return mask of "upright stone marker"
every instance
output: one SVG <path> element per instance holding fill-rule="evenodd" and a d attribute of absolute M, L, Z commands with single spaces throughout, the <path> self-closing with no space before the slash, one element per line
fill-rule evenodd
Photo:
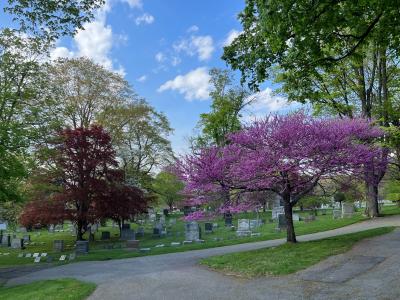
<path fill-rule="evenodd" d="M 198 223 L 193 221 L 194 222 L 187 222 L 185 225 L 185 240 L 190 241 L 196 241 L 200 239 L 201 238 L 200 229 Z"/>
<path fill-rule="evenodd" d="M 282 230 L 282 229 L 286 229 L 287 227 L 287 223 L 286 218 L 284 214 L 279 214 L 278 217 L 278 228 Z"/>
<path fill-rule="evenodd" d="M 224 214 L 225 226 L 229 227 L 232 226 L 232 219 L 233 221 L 232 214 L 230 213 L 226 213 Z"/>
<path fill-rule="evenodd" d="M 342 218 L 349 218 L 353 217 L 354 211 L 354 204 L 352 203 L 343 202 L 342 205 Z"/>
<path fill-rule="evenodd" d="M 108 231 L 102 231 L 101 234 L 101 240 L 109 240 L 110 238 L 110 232 Z"/>
<path fill-rule="evenodd" d="M 205 226 L 205 233 L 212 233 L 213 231 L 213 224 L 211 223 L 206 223 L 204 224 Z"/>
<path fill-rule="evenodd" d="M 16 249 L 23 249 L 24 247 L 24 240 L 19 238 L 15 238 L 11 240 L 11 248 Z"/>
<path fill-rule="evenodd" d="M 64 250 L 64 240 L 54 240 L 53 243 L 53 248 L 55 252 L 63 252 Z"/>
<path fill-rule="evenodd" d="M 239 219 L 238 222 L 238 228 L 236 232 L 236 235 L 240 237 L 245 236 L 249 236 L 251 235 L 250 226 L 250 220 L 248 219 Z"/>
<path fill-rule="evenodd" d="M 75 251 L 77 255 L 86 254 L 89 252 L 89 242 L 87 241 L 76 241 L 76 244 Z"/>

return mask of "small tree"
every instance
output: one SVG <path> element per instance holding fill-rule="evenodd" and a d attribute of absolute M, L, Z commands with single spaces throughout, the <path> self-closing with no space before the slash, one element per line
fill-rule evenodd
<path fill-rule="evenodd" d="M 114 171 L 109 176 L 108 190 L 103 199 L 98 205 L 99 214 L 103 216 L 103 218 L 109 218 L 115 221 L 119 225 L 120 236 L 125 219 L 126 220 L 132 219 L 139 214 L 146 212 L 149 203 L 151 199 L 145 195 L 141 189 L 126 184 L 123 179 L 123 171 Z"/>
<path fill-rule="evenodd" d="M 334 194 L 333 198 L 335 202 L 339 202 L 340 207 L 342 207 L 342 202 L 346 201 L 346 197 L 344 193 L 342 192 L 338 192 Z"/>
<path fill-rule="evenodd" d="M 69 129 L 65 130 L 61 133 L 62 142 L 57 146 L 58 154 L 56 162 L 60 170 L 60 177 L 62 185 L 62 192 L 55 195 L 56 201 L 61 201 L 65 206 L 66 219 L 73 221 L 77 226 L 77 239 L 82 240 L 89 224 L 100 220 L 101 216 L 99 212 L 99 207 L 105 207 L 98 204 L 105 201 L 104 197 L 108 192 L 108 185 L 107 176 L 110 170 L 116 167 L 115 152 L 111 144 L 111 138 L 100 126 L 92 126 L 89 128 L 80 128 L 73 130 Z M 108 197 L 107 201 L 111 201 Z"/>
<path fill-rule="evenodd" d="M 181 193 L 184 187 L 183 182 L 176 177 L 176 175 L 166 171 L 162 171 L 158 173 L 154 181 L 153 186 L 154 191 L 158 194 L 160 199 L 168 206 L 170 211 L 172 211 L 175 204 L 182 201 L 183 197 Z"/>
<path fill-rule="evenodd" d="M 310 193 L 322 178 L 327 178 L 339 175 L 345 175 L 360 176 L 360 167 L 375 154 L 374 149 L 361 141 L 381 136 L 382 131 L 372 127 L 370 123 L 361 119 L 314 119 L 301 114 L 295 115 L 270 117 L 255 123 L 241 131 L 231 135 L 227 146 L 204 149 L 200 152 L 186 157 L 178 163 L 181 178 L 186 181 L 186 190 L 193 195 L 199 195 L 228 188 L 246 191 L 272 191 L 280 195 L 283 201 L 285 214 L 287 222 L 287 241 L 296 242 L 292 216 L 292 208 L 304 196 Z M 240 203 L 230 203 L 239 207 Z"/>

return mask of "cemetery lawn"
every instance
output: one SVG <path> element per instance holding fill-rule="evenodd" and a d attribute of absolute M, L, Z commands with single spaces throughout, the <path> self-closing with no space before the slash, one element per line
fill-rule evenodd
<path fill-rule="evenodd" d="M 78 281 L 74 279 L 58 279 L 56 280 L 51 280 L 39 281 L 28 284 L 11 287 L 4 287 L 0 288 L 0 298 L 3 300 L 33 300 L 37 299 L 44 300 L 78 300 L 85 299 L 95 290 L 96 286 L 95 284 Z"/>
<path fill-rule="evenodd" d="M 393 231 L 395 227 L 384 227 L 382 228 L 372 229 L 360 232 L 333 237 L 315 241 L 301 242 L 294 244 L 287 243 L 279 246 L 250 251 L 229 254 L 202 259 L 200 264 L 228 275 L 233 275 L 248 278 L 270 275 L 284 275 L 296 272 L 309 267 L 330 256 L 340 254 L 350 250 L 355 243 L 363 239 L 385 234 Z"/>
<path fill-rule="evenodd" d="M 205 242 L 175 246 L 171 246 L 171 242 L 184 242 L 184 223 L 181 219 L 183 215 L 174 214 L 167 218 L 167 225 L 170 218 L 176 218 L 176 224 L 168 226 L 169 236 L 159 237 L 152 237 L 152 224 L 148 223 L 144 225 L 145 233 L 143 237 L 139 237 L 140 243 L 140 248 L 152 248 L 149 252 L 145 253 L 124 249 L 125 242 L 118 239 L 119 230 L 109 223 L 104 227 L 100 227 L 99 231 L 95 233 L 95 241 L 90 243 L 90 249 L 89 254 L 77 257 L 72 261 L 67 260 L 59 262 L 60 255 L 68 255 L 74 251 L 75 236 L 69 230 L 71 224 L 65 223 L 62 232 L 49 233 L 46 229 L 26 233 L 31 236 L 31 243 L 23 250 L 0 247 L 0 268 L 13 267 L 19 265 L 34 265 L 33 258 L 25 257 L 27 253 L 45 253 L 52 258 L 52 262 L 47 262 L 47 258 L 42 258 L 40 264 L 56 265 L 79 261 L 96 261 L 162 254 L 217 247 L 252 242 L 283 238 L 287 235 L 285 231 L 276 231 L 277 224 L 268 222 L 271 217 L 271 212 L 260 212 L 258 218 L 266 220 L 265 224 L 255 230 L 261 235 L 250 237 L 237 237 L 235 232 L 224 226 L 224 221 L 221 217 L 211 221 L 213 223 L 218 223 L 218 227 L 210 234 L 204 234 L 204 222 L 199 222 L 203 232 L 202 238 Z M 362 215 L 362 210 L 357 211 L 352 218 L 332 219 L 332 210 L 327 209 L 324 215 L 319 211 L 315 221 L 307 223 L 303 221 L 295 222 L 296 235 L 301 235 L 330 230 L 345 226 L 368 219 Z M 53 240 L 65 240 L 65 251 L 61 253 L 54 253 L 53 248 Z M 237 227 L 237 220 L 242 218 L 251 219 L 257 219 L 256 213 L 242 213 L 234 216 L 233 223 Z M 385 206 L 382 211 L 384 215 L 400 214 L 400 207 L 394 206 Z M 101 241 L 101 231 L 110 231 L 111 239 L 107 241 Z M 302 217 L 307 216 L 309 212 L 294 211 Z M 139 225 L 131 224 L 131 229 L 136 229 Z M 17 233 L 17 236 L 22 237 L 25 233 Z M 156 245 L 165 245 L 156 249 Z M 24 257 L 17 257 L 23 253 Z"/>

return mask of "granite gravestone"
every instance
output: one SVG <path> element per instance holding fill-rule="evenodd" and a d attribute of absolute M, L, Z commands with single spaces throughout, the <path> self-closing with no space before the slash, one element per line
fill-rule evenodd
<path fill-rule="evenodd" d="M 197 222 L 193 221 L 194 222 L 187 222 L 185 225 L 185 240 L 190 241 L 196 241 L 200 239 L 201 238 L 200 227 Z"/>
<path fill-rule="evenodd" d="M 101 234 L 101 240 L 109 240 L 110 238 L 110 232 L 108 231 L 102 231 Z"/>
<path fill-rule="evenodd" d="M 30 235 L 25 235 L 24 234 L 23 239 L 25 243 L 27 242 L 30 242 Z"/>
<path fill-rule="evenodd" d="M 143 227 L 139 227 L 136 234 L 138 238 L 139 237 L 144 237 L 144 232 L 145 232 Z"/>
<path fill-rule="evenodd" d="M 272 220 L 276 220 L 280 214 L 284 214 L 284 207 L 282 206 L 278 206 L 280 207 L 274 207 L 272 210 Z"/>
<path fill-rule="evenodd" d="M 206 223 L 204 224 L 205 226 L 205 233 L 212 233 L 213 231 L 213 224 L 211 223 Z"/>
<path fill-rule="evenodd" d="M 4 234 L 2 237 L 2 238 L 1 242 L 2 246 L 10 247 L 11 245 L 11 235 L 7 234 Z"/>
<path fill-rule="evenodd" d="M 248 236 L 251 234 L 250 227 L 250 220 L 248 219 L 239 219 L 238 222 L 238 228 L 236 232 L 236 235 L 240 237 L 243 236 Z"/>
<path fill-rule="evenodd" d="M 259 219 L 252 219 L 254 220 L 250 220 L 249 225 L 250 223 L 250 230 L 252 230 L 261 226 L 262 225 L 262 221 Z"/>
<path fill-rule="evenodd" d="M 121 240 L 136 240 L 135 231 L 130 229 L 130 224 L 123 224 L 121 231 Z"/>
<path fill-rule="evenodd" d="M 292 217 L 293 221 L 300 221 L 300 217 L 299 214 L 292 214 Z"/>
<path fill-rule="evenodd" d="M 64 240 L 54 240 L 53 243 L 53 248 L 55 252 L 63 252 L 64 250 Z"/>
<path fill-rule="evenodd" d="M 288 228 L 287 227 L 287 223 L 286 218 L 284 214 L 279 214 L 278 217 L 278 227 L 280 230 Z"/>
<path fill-rule="evenodd" d="M 341 211 L 337 209 L 335 209 L 332 211 L 332 215 L 333 219 L 337 219 L 341 217 Z"/>
<path fill-rule="evenodd" d="M 24 240 L 19 238 L 13 238 L 11 241 L 11 248 L 16 249 L 23 249 L 24 247 Z"/>
<path fill-rule="evenodd" d="M 232 214 L 230 213 L 224 213 L 225 226 L 229 227 L 232 226 L 232 219 L 233 221 Z"/>
<path fill-rule="evenodd" d="M 343 204 L 342 202 L 342 218 L 349 218 L 353 217 L 354 211 L 354 204 L 352 203 L 348 203 L 344 202 Z"/>
<path fill-rule="evenodd" d="M 83 254 L 87 254 L 89 251 L 89 242 L 87 241 L 76 241 L 75 251 L 77 255 Z"/>

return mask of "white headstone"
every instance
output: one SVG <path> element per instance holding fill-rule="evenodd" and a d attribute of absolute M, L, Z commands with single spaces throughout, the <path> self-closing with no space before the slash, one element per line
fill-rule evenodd
<path fill-rule="evenodd" d="M 65 261 L 66 257 L 66 255 L 61 255 L 59 260 L 61 261 Z"/>
<path fill-rule="evenodd" d="M 33 257 L 35 257 L 35 258 L 39 256 L 39 253 L 35 253 L 34 252 Z"/>
<path fill-rule="evenodd" d="M 35 257 L 34 261 L 35 263 L 39 263 L 41 259 L 41 257 Z"/>

